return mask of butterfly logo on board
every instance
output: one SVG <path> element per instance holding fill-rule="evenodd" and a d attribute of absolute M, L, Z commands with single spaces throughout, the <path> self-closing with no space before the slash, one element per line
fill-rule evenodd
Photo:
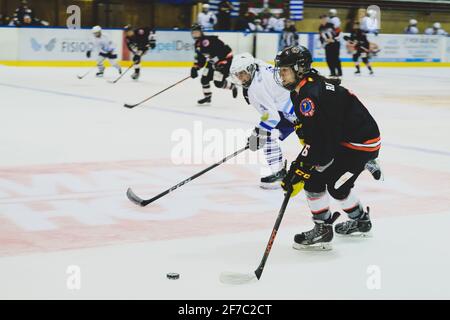
<path fill-rule="evenodd" d="M 55 47 L 57 40 L 56 38 L 52 38 L 47 44 L 40 44 L 35 38 L 31 38 L 30 40 L 32 49 L 37 52 L 42 50 L 41 49 L 44 47 L 46 51 L 52 51 Z"/>

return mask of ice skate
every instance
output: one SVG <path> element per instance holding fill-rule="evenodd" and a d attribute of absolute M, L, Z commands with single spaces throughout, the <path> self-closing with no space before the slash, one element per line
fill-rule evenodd
<path fill-rule="evenodd" d="M 359 236 L 366 237 L 371 236 L 370 231 L 372 227 L 371 221 L 369 215 L 369 207 L 367 207 L 367 211 L 365 213 L 362 208 L 359 210 L 363 211 L 362 215 L 356 219 L 350 219 L 344 222 L 336 224 L 335 228 L 335 232 L 340 235 L 347 236 Z"/>
<path fill-rule="evenodd" d="M 333 231 L 333 227 L 332 225 L 336 219 L 340 216 L 339 212 L 335 212 L 325 221 L 313 219 L 315 225 L 313 229 L 296 235 L 295 234 L 293 248 L 297 250 L 315 251 L 319 251 L 324 250 L 324 251 L 331 250 L 332 248 L 331 242 L 334 236 Z"/>

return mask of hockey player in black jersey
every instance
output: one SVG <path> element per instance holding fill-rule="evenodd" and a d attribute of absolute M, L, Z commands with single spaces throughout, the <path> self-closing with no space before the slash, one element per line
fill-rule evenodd
<path fill-rule="evenodd" d="M 194 64 L 191 69 L 191 77 L 195 79 L 198 75 L 198 70 L 204 67 L 201 79 L 201 83 L 203 88 L 204 98 L 199 100 L 198 103 L 201 104 L 210 103 L 212 94 L 211 89 L 210 82 L 214 81 L 215 87 L 232 90 L 233 97 L 236 98 L 238 92 L 236 87 L 234 84 L 227 80 L 233 56 L 231 48 L 220 40 L 217 36 L 209 36 L 204 34 L 200 25 L 198 24 L 194 24 L 191 29 L 192 36 L 195 40 L 195 57 Z"/>
<path fill-rule="evenodd" d="M 135 29 L 128 25 L 124 29 L 126 42 L 128 49 L 132 52 L 133 56 L 134 74 L 131 75 L 132 79 L 137 80 L 140 75 L 140 65 L 142 56 L 146 54 L 149 49 L 155 48 L 156 44 L 155 31 L 147 27 Z"/>
<path fill-rule="evenodd" d="M 369 208 L 365 209 L 352 191 L 355 181 L 369 162 L 374 164 L 381 146 L 380 133 L 377 124 L 366 108 L 355 95 L 339 84 L 340 80 L 332 80 L 322 77 L 316 70 L 311 68 L 312 56 L 306 47 L 287 47 L 277 55 L 275 61 L 276 68 L 275 77 L 277 82 L 291 92 L 291 99 L 300 124 L 297 133 L 303 142 L 303 147 L 297 158 L 291 165 L 287 174 L 282 183 L 284 190 L 294 196 L 304 188 L 315 226 L 312 230 L 296 235 L 294 241 L 294 248 L 301 249 L 314 247 L 318 245 L 324 249 L 331 249 L 330 243 L 334 235 L 332 224 L 339 216 L 338 212 L 332 213 L 329 208 L 329 195 L 338 201 L 350 220 L 335 225 L 335 232 L 344 235 L 355 233 L 367 233 L 372 227 L 369 215 Z"/>
<path fill-rule="evenodd" d="M 344 36 L 344 39 L 350 43 L 354 48 L 353 60 L 355 64 L 356 69 L 355 74 L 359 75 L 361 73 L 360 70 L 359 58 L 361 57 L 363 62 L 365 63 L 371 75 L 374 73 L 369 61 L 370 53 L 370 44 L 364 31 L 363 32 L 360 28 L 359 22 L 355 22 L 353 28 L 352 32 L 350 36 Z"/>

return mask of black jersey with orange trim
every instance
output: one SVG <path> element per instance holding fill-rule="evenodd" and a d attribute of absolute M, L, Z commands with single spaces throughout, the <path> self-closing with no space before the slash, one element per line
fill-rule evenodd
<path fill-rule="evenodd" d="M 301 123 L 301 133 L 305 144 L 297 160 L 313 165 L 324 166 L 334 159 L 337 150 L 342 147 L 363 152 L 376 152 L 381 146 L 379 127 L 369 112 L 356 96 L 347 89 L 336 83 L 313 73 L 308 77 L 304 78 L 297 87 L 299 93 L 291 91 L 291 98 L 296 115 Z"/>
<path fill-rule="evenodd" d="M 138 28 L 133 30 L 134 34 L 130 37 L 125 37 L 126 43 L 129 50 L 135 53 L 135 52 L 140 51 L 138 50 L 144 51 L 148 50 L 150 46 L 150 43 L 154 37 L 155 31 L 147 27 L 143 27 L 145 28 Z"/>
<path fill-rule="evenodd" d="M 205 65 L 207 61 L 213 64 L 217 64 L 226 60 L 230 60 L 232 57 L 232 49 L 226 44 L 222 41 L 216 36 L 208 36 L 204 35 L 195 41 L 195 55 L 194 66 L 201 68 Z"/>
<path fill-rule="evenodd" d="M 360 29 L 355 29 L 353 30 L 352 30 L 351 34 L 348 38 L 348 40 L 354 43 L 355 47 L 356 50 L 360 52 L 368 51 L 370 46 L 370 45 L 365 32 L 364 32 Z"/>

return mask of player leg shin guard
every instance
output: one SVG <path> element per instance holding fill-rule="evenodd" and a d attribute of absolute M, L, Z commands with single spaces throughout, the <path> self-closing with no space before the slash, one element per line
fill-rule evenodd
<path fill-rule="evenodd" d="M 359 216 L 359 212 L 355 212 L 355 209 L 359 208 L 361 205 L 359 200 L 351 190 L 347 197 L 341 200 L 342 199 L 337 199 L 343 211 L 347 213 L 350 219 L 355 219 Z"/>
<path fill-rule="evenodd" d="M 118 70 L 119 74 L 123 73 L 122 72 L 122 70 L 120 66 L 117 61 L 117 59 L 110 59 L 110 62 L 112 66 Z"/>
<path fill-rule="evenodd" d="M 204 84 L 202 85 L 203 89 L 204 97 L 205 98 L 198 100 L 198 104 L 201 104 L 210 103 L 211 101 L 212 94 L 210 84 Z"/>
<path fill-rule="evenodd" d="M 134 72 L 131 76 L 131 77 L 133 80 L 137 80 L 139 78 L 140 74 L 140 64 L 136 64 L 135 66 L 134 64 Z"/>
<path fill-rule="evenodd" d="M 305 193 L 309 207 L 313 215 L 313 220 L 327 220 L 331 215 L 329 208 L 329 197 L 326 191 L 320 192 L 310 192 L 305 190 Z"/>
<path fill-rule="evenodd" d="M 261 178 L 261 188 L 268 189 L 276 189 L 280 188 L 280 184 L 282 180 L 286 174 L 286 170 L 283 166 L 283 157 L 281 149 L 277 141 L 269 136 L 263 148 L 266 159 L 269 166 L 272 171 L 271 175 Z"/>
<path fill-rule="evenodd" d="M 369 61 L 368 58 L 364 58 L 362 59 L 365 64 L 370 72 L 371 76 L 373 73 L 373 71 Z"/>
<path fill-rule="evenodd" d="M 97 60 L 98 73 L 97 71 L 96 76 L 98 77 L 102 77 L 104 73 L 105 68 L 104 65 L 104 60 L 106 59 L 100 56 L 99 56 Z"/>

